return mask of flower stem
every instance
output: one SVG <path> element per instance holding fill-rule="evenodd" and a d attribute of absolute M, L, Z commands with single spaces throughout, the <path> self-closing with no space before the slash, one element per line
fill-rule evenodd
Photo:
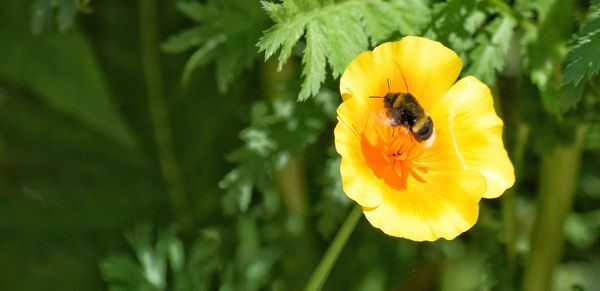
<path fill-rule="evenodd" d="M 305 289 L 307 291 L 316 291 L 321 289 L 338 257 L 362 215 L 362 208 L 360 205 L 356 205 L 350 213 L 339 230 L 317 267 L 313 273 Z"/>
<path fill-rule="evenodd" d="M 158 152 L 161 173 L 166 183 L 173 210 L 180 223 L 185 224 L 189 223 L 187 213 L 187 201 L 184 190 L 182 174 L 176 160 L 173 147 L 169 121 L 167 104 L 163 94 L 163 82 L 160 67 L 160 57 L 158 48 L 157 7 L 157 0 L 139 0 L 140 18 L 141 50 L 142 65 L 143 69 L 155 139 Z"/>
<path fill-rule="evenodd" d="M 532 234 L 529 261 L 525 269 L 522 290 L 526 291 L 549 290 L 554 268 L 560 261 L 563 244 L 563 231 L 565 219 L 569 212 L 576 192 L 576 184 L 581 158 L 585 129 L 585 125 L 579 125 L 575 130 L 575 140 L 572 144 L 556 146 L 542 157 L 539 183 L 538 213 Z"/>
<path fill-rule="evenodd" d="M 308 210 L 308 195 L 305 189 L 306 181 L 304 175 L 303 156 L 301 151 L 292 154 L 288 162 L 281 169 L 275 169 L 275 177 L 285 205 L 290 214 L 305 218 Z M 292 100 L 297 97 L 289 90 L 291 81 L 297 73 L 297 67 L 294 61 L 290 60 L 282 67 L 281 71 L 277 71 L 278 61 L 271 59 L 263 64 L 262 69 L 262 94 L 270 100 Z"/>

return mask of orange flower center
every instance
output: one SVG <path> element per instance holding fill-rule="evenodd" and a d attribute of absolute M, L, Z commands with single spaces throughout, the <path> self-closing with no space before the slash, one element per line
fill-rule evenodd
<path fill-rule="evenodd" d="M 404 126 L 392 126 L 388 123 L 374 122 L 363 131 L 361 138 L 361 144 L 362 152 L 367 164 L 378 178 L 383 179 L 386 184 L 393 188 L 400 190 L 406 190 L 407 180 L 411 177 L 421 182 L 426 183 L 419 174 L 427 172 L 427 168 L 419 164 L 418 158 L 425 150 L 422 144 L 417 141 Z"/>

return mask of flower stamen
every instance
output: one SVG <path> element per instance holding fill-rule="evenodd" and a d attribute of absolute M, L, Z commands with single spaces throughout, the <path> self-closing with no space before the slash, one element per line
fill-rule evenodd
<path fill-rule="evenodd" d="M 399 126 L 392 127 L 388 124 L 374 122 L 369 129 L 375 135 L 369 140 L 364 134 L 362 140 L 363 152 L 367 161 L 374 174 L 394 188 L 401 190 L 406 189 L 407 180 L 411 177 L 421 182 L 426 182 L 419 173 L 425 173 L 428 169 L 418 165 L 414 162 L 424 151 L 423 146 L 417 141 L 411 137 L 411 133 L 406 128 Z"/>

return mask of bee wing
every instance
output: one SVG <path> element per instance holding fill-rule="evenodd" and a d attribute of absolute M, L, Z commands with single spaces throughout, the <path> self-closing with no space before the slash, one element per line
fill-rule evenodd
<path fill-rule="evenodd" d="M 393 122 L 388 118 L 384 109 L 379 110 L 367 110 L 365 114 L 367 114 L 366 119 L 364 123 L 361 127 L 349 120 L 346 120 L 342 115 L 338 115 L 338 121 L 348 128 L 359 138 L 368 128 L 373 127 L 382 127 L 381 125 L 385 125 L 384 127 L 391 127 Z"/>
<path fill-rule="evenodd" d="M 368 116 L 367 119 L 368 122 L 374 122 L 380 124 L 382 124 L 388 126 L 393 126 L 393 124 L 392 119 L 388 117 L 386 109 L 383 108 L 379 110 L 370 111 Z"/>

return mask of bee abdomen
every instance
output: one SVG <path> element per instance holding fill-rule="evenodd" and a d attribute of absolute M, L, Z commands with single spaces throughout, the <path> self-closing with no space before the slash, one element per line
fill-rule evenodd
<path fill-rule="evenodd" d="M 433 126 L 434 128 L 433 122 L 430 116 L 427 116 L 427 118 L 420 120 L 422 122 L 418 122 L 411 129 L 416 139 L 421 142 L 426 140 L 432 136 L 433 130 Z"/>

